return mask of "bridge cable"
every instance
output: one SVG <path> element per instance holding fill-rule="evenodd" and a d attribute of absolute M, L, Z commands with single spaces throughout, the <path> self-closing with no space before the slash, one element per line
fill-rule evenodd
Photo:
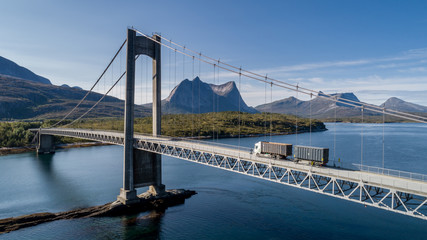
<path fill-rule="evenodd" d="M 387 115 L 394 116 L 417 122 L 427 123 L 427 117 L 418 116 L 418 115 L 411 114 L 389 109 L 386 110 L 390 112 L 386 112 Z M 349 106 L 353 106 L 357 108 L 361 108 L 361 106 L 369 107 L 371 111 L 381 113 L 383 109 L 375 105 L 366 103 L 353 101 L 348 99 L 338 98 L 338 102 Z M 212 65 L 215 64 L 209 61 L 214 61 L 235 69 L 239 68 L 231 65 L 198 53 L 190 49 L 186 48 L 186 50 L 196 53 L 202 57 L 196 57 L 197 61 L 198 60 Z M 330 100 L 332 99 L 332 95 L 323 93 L 321 95 L 319 91 L 317 91 L 301 87 L 300 86 L 298 92 L 308 95 L 312 92 L 313 93 L 317 93 L 319 97 Z M 263 82 L 265 81 L 261 75 L 247 70 L 242 69 L 242 76 Z M 290 84 L 286 82 L 271 78 L 267 78 L 275 83 L 274 85 L 294 91 L 295 85 Z M 218 65 L 217 67 L 228 71 L 233 73 L 238 74 L 238 71 L 227 68 L 223 66 Z M 134 29 L 135 31 L 144 36 L 149 36 L 145 34 L 138 30 Z M 189 56 L 194 56 L 178 50 L 176 51 L 180 53 Z M 151 40 L 155 42 L 169 47 L 163 43 L 153 39 Z M 181 47 L 182 46 L 173 42 L 173 44 Z M 201 58 L 206 58 L 210 60 L 207 60 Z"/>
<path fill-rule="evenodd" d="M 220 119 L 219 114 L 220 110 L 219 112 L 220 107 L 219 106 L 220 98 L 219 94 L 216 94 L 216 98 L 217 102 L 216 109 L 218 119 Z M 220 82 L 220 68 L 217 68 L 217 85 L 219 88 Z M 217 143 L 219 139 L 220 127 L 222 125 L 220 125 L 218 126 L 217 127 Z M 219 59 L 218 62 L 219 64 Z M 218 122 L 219 124 L 219 121 Z"/>
<path fill-rule="evenodd" d="M 337 118 L 337 110 L 338 106 L 336 101 L 334 109 L 334 163 L 336 160 L 336 134 Z M 337 94 L 336 93 L 335 98 L 337 98 Z M 340 160 L 339 161 L 340 163 Z"/>
<path fill-rule="evenodd" d="M 169 48 L 168 55 L 168 66 L 169 64 L 168 73 L 169 89 L 169 94 L 171 94 L 172 89 L 171 84 L 172 86 L 171 75 L 171 69 L 172 63 L 171 65 L 172 59 L 171 61 L 172 55 L 171 57 L 172 53 L 170 49 Z M 168 124 L 169 130 L 172 130 L 172 123 L 171 119 L 172 117 L 170 111 L 168 114 Z M 172 46 L 171 42 L 170 41 L 170 46 Z"/>
<path fill-rule="evenodd" d="M 71 122 L 63 126 L 63 127 L 68 126 L 74 123 L 82 118 L 86 115 L 98 105 L 110 92 L 120 81 L 123 77 L 125 74 L 126 76 L 126 71 L 123 72 L 123 73 L 117 80 L 114 84 L 115 85 L 111 86 L 109 90 L 104 94 L 103 95 L 93 106 L 79 117 Z M 137 57 L 136 55 L 135 62 L 139 57 L 141 55 L 138 55 Z M 119 85 L 120 87 L 120 84 Z"/>
<path fill-rule="evenodd" d="M 240 158 L 240 145 L 241 141 L 240 143 L 241 133 L 241 115 L 240 117 L 241 113 L 241 97 L 239 97 L 238 100 L 238 114 L 239 130 L 238 141 L 239 155 Z M 241 74 L 239 74 L 239 86 L 238 88 L 240 92 L 241 90 Z"/>
<path fill-rule="evenodd" d="M 383 133 L 382 146 L 382 167 L 384 170 L 384 166 L 385 152 L 385 115 L 383 112 L 383 124 L 382 129 Z"/>
<path fill-rule="evenodd" d="M 194 123 L 194 113 L 195 115 L 194 110 L 194 83 L 195 79 L 194 74 L 194 57 L 193 55 L 192 62 L 192 137 L 194 137 L 195 124 Z"/>
<path fill-rule="evenodd" d="M 264 112 L 264 137 L 266 141 L 267 139 L 267 108 Z M 265 89 L 264 93 L 265 97 L 265 105 L 263 106 L 267 106 L 267 82 L 265 82 Z M 266 78 L 267 80 L 267 75 Z"/>
<path fill-rule="evenodd" d="M 412 114 L 401 112 L 394 110 L 388 109 L 390 112 L 399 114 L 404 115 L 412 118 L 408 118 L 398 115 L 392 115 L 394 116 L 418 122 L 427 123 L 427 118 L 420 116 Z M 359 102 L 347 99 L 338 98 L 338 101 L 344 104 L 349 105 L 346 103 L 354 103 L 360 105 L 361 103 Z M 298 88 L 302 91 L 298 91 L 305 94 L 309 94 L 308 92 L 317 93 L 319 95 L 321 92 L 301 87 Z M 286 86 L 294 87 L 296 86 L 276 79 L 268 78 L 269 80 L 283 84 Z M 214 61 L 219 62 L 212 58 L 202 54 L 196 52 L 190 49 L 186 48 L 186 50 L 199 54 L 200 56 L 208 59 Z M 369 107 L 374 108 L 377 110 L 382 110 L 378 106 L 371 104 L 365 103 L 361 104 Z M 244 70 L 242 68 L 242 72 L 246 72 L 255 76 L 262 77 L 260 74 L 254 73 L 250 71 Z M 235 69 L 239 68 L 223 62 L 220 63 L 224 65 Z M 322 97 L 326 99 L 331 99 L 332 95 L 323 93 L 321 94 L 330 97 L 328 98 Z M 213 64 L 205 60 L 198 58 L 198 60 L 211 64 Z M 219 67 L 235 73 L 238 72 L 218 66 Z M 178 44 L 173 42 L 173 44 L 177 46 L 182 47 L 182 46 Z M 141 31 L 136 30 L 138 33 L 146 35 L 140 32 Z M 424 120 L 414 119 L 414 118 L 419 118 Z M 385 114 L 391 115 L 389 112 Z M 246 75 L 242 73 L 243 76 L 246 76 Z M 256 78 L 247 76 L 254 79 Z M 308 91 L 304 93 L 303 91 Z M 291 90 L 293 89 L 287 88 Z M 369 110 L 373 111 L 372 109 Z M 360 108 L 360 106 L 357 107 Z"/>
<path fill-rule="evenodd" d="M 104 75 L 112 64 L 116 58 L 117 56 L 121 51 L 124 45 L 126 44 L 127 40 L 127 38 L 122 44 L 119 49 L 109 63 L 100 76 L 94 84 L 90 89 L 74 108 L 64 116 L 61 120 L 49 127 L 47 128 L 52 128 L 56 126 L 62 122 L 73 112 L 77 109 L 88 96 L 92 91 Z"/>
<path fill-rule="evenodd" d="M 214 116 L 216 115 L 215 110 L 215 94 L 213 91 L 212 96 L 212 103 L 213 107 L 212 116 L 213 116 L 212 119 L 213 120 L 212 123 L 212 131 L 213 143 L 215 140 L 215 125 Z M 216 66 L 216 64 L 214 64 L 213 67 L 214 67 L 213 72 L 213 79 L 214 77 L 213 81 L 215 85 Z"/>
<path fill-rule="evenodd" d="M 142 107 L 143 103 L 143 85 L 144 79 L 143 74 L 144 70 L 143 72 L 144 62 L 144 58 L 141 58 L 140 61 L 140 96 L 141 112 L 141 119 L 144 115 L 144 108 Z M 141 134 L 142 132 L 142 127 L 141 129 Z"/>
<path fill-rule="evenodd" d="M 296 125 L 295 129 L 296 143 L 297 146 L 298 144 L 298 115 L 297 117 L 298 111 L 298 84 L 300 83 L 297 83 L 296 87 L 296 91 L 295 108 L 295 120 L 296 122 L 295 127 Z"/>
<path fill-rule="evenodd" d="M 310 97 L 310 112 L 309 116 L 310 114 L 309 119 L 309 142 L 311 147 L 312 145 L 312 98 L 313 94 L 311 92 Z"/>
<path fill-rule="evenodd" d="M 363 135 L 364 131 L 363 133 L 364 128 L 363 123 L 364 125 L 364 109 L 362 106 L 361 111 L 362 120 L 361 131 L 361 169 L 359 170 L 362 170 L 363 164 Z"/>
<path fill-rule="evenodd" d="M 126 73 L 125 71 L 114 84 L 98 101 L 88 110 L 78 118 L 69 123 L 64 125 L 64 127 L 72 124 L 79 120 L 87 114 L 102 101 L 109 92 L 116 86 Z"/>
<path fill-rule="evenodd" d="M 199 115 L 201 114 L 200 107 L 201 106 L 200 101 L 200 90 L 201 80 L 200 80 L 201 78 L 201 63 L 202 62 L 198 61 L 199 65 L 198 71 L 198 75 L 200 82 L 199 80 L 198 83 L 198 111 Z M 199 116 L 198 120 L 198 124 L 197 124 L 199 129 L 198 136 L 200 140 L 202 129 L 202 124 L 201 124 L 202 122 Z"/>
<path fill-rule="evenodd" d="M 273 85 L 271 82 L 270 87 L 270 108 L 271 106 L 270 113 L 270 143 L 272 140 L 272 135 L 273 125 L 272 121 L 273 113 L 273 102 L 272 98 L 273 100 L 272 94 L 273 96 L 273 91 L 272 89 Z"/>
<path fill-rule="evenodd" d="M 176 85 L 177 79 L 177 61 L 176 48 L 174 51 L 174 83 L 175 87 L 174 90 L 176 91 L 177 87 L 177 83 Z M 176 123 L 176 119 L 174 116 L 173 121 L 174 127 L 174 131 L 176 135 L 177 137 L 178 135 L 177 131 L 176 133 L 177 128 Z M 177 92 L 175 92 L 173 92 L 175 93 Z"/>

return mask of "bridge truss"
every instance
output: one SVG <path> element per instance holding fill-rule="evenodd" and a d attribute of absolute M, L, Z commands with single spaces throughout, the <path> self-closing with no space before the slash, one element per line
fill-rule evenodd
<path fill-rule="evenodd" d="M 159 137 L 144 135 L 136 135 L 134 141 L 134 148 L 177 158 L 246 175 L 322 194 L 402 214 L 427 220 L 427 183 L 423 181 L 418 181 L 360 171 L 349 170 L 338 168 L 309 166 L 295 163 L 290 161 L 261 158 L 250 154 L 250 149 L 234 146 L 202 141 L 195 141 L 181 138 Z M 77 129 L 61 129 L 41 129 L 41 134 L 75 137 L 119 145 L 123 145 L 123 133 Z"/>

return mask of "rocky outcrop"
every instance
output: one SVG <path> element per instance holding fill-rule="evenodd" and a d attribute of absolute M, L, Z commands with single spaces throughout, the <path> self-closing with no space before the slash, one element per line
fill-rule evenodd
<path fill-rule="evenodd" d="M 171 206 L 172 206 L 184 203 L 185 199 L 197 194 L 195 191 L 179 189 L 177 190 L 168 190 L 163 195 L 155 196 L 147 192 L 139 195 L 140 202 L 132 205 L 123 205 L 121 202 L 117 201 L 99 206 L 92 207 L 57 213 L 48 213 L 50 212 L 32 214 L 23 216 L 3 219 L 0 220 L 0 234 L 9 232 L 28 227 L 34 226 L 39 224 L 58 220 L 82 218 L 95 217 L 100 217 L 117 216 L 136 213 L 153 209 L 163 210 Z"/>

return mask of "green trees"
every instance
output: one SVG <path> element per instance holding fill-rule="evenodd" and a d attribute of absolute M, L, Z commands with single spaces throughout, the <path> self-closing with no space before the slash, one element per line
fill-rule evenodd
<path fill-rule="evenodd" d="M 0 122 L 0 147 L 17 147 L 26 146 L 30 144 L 34 136 L 28 129 L 33 128 L 37 128 L 41 126 L 41 123 L 33 122 Z"/>

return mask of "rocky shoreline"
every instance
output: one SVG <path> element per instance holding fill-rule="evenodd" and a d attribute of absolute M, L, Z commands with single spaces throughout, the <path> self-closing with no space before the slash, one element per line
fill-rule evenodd
<path fill-rule="evenodd" d="M 28 227 L 35 226 L 39 224 L 59 220 L 73 219 L 95 217 L 105 217 L 118 216 L 137 213 L 149 210 L 159 210 L 164 211 L 166 208 L 184 203 L 186 199 L 196 194 L 196 192 L 191 190 L 177 189 L 173 190 L 167 190 L 163 195 L 154 195 L 148 192 L 138 195 L 141 202 L 130 205 L 125 205 L 118 201 L 111 202 L 103 205 L 56 213 L 48 213 L 50 212 L 39 213 L 3 219 L 0 219 L 0 234 L 2 234 Z"/>

